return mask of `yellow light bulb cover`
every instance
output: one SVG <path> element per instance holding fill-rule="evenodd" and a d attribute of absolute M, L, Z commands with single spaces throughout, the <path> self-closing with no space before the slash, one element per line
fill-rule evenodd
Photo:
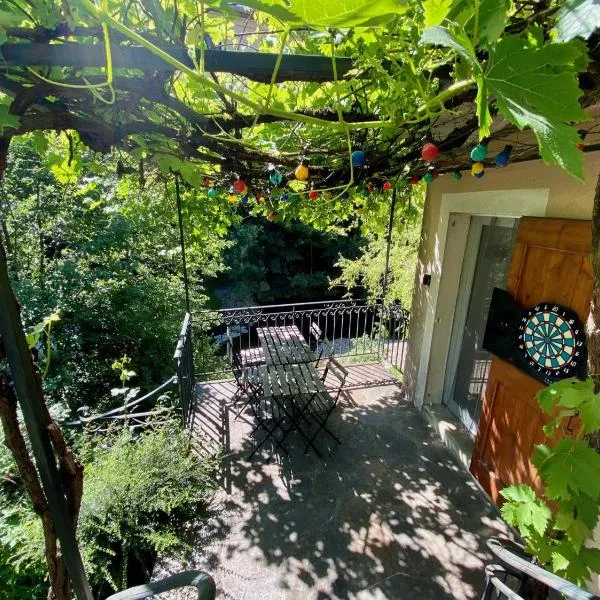
<path fill-rule="evenodd" d="M 474 162 L 471 168 L 471 174 L 474 175 L 481 173 L 485 170 L 485 166 L 483 163 L 479 162 Z"/>
<path fill-rule="evenodd" d="M 308 167 L 304 165 L 299 165 L 295 170 L 295 176 L 298 180 L 302 181 L 306 181 L 308 179 L 309 173 Z"/>

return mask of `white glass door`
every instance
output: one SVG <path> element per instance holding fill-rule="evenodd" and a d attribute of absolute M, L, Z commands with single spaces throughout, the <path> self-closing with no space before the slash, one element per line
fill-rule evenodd
<path fill-rule="evenodd" d="M 472 216 L 461 275 L 459 296 L 457 300 L 444 386 L 444 403 L 463 423 L 471 434 L 475 437 L 492 355 L 481 348 L 493 287 L 505 288 L 517 230 L 517 219 Z"/>

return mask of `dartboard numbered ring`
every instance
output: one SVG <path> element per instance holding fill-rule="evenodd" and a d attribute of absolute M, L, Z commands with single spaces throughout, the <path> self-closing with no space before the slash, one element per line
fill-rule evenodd
<path fill-rule="evenodd" d="M 546 379 L 553 381 L 577 375 L 585 361 L 585 332 L 582 325 L 574 311 L 555 304 L 542 303 L 532 307 L 524 312 L 520 322 L 518 344 L 519 352 L 531 369 L 536 371 Z"/>

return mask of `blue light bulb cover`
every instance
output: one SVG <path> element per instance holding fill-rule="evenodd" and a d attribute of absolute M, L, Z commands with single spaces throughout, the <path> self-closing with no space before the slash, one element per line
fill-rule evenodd
<path fill-rule="evenodd" d="M 361 150 L 356 150 L 352 152 L 351 156 L 352 166 L 356 168 L 356 167 L 360 167 L 364 165 L 365 161 L 365 152 Z"/>
<path fill-rule="evenodd" d="M 496 155 L 495 160 L 495 164 L 499 167 L 503 167 L 507 165 L 510 159 L 511 150 L 513 146 L 507 145 L 501 152 Z"/>

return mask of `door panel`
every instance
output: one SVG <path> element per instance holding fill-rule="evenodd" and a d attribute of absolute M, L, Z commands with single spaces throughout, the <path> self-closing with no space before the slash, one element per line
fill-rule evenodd
<path fill-rule="evenodd" d="M 544 438 L 542 427 L 548 419 L 540 410 L 534 396 L 543 385 L 511 364 L 493 357 L 470 469 L 494 500 L 499 501 L 499 492 L 502 487 L 516 483 L 526 483 L 539 489 L 540 485 L 536 471 L 529 459 L 535 444 L 541 443 Z M 542 301 L 561 304 L 574 310 L 583 323 L 587 320 L 592 289 L 592 276 L 589 255 L 591 244 L 591 221 L 524 218 L 520 223 L 508 279 L 508 290 L 522 306 L 528 307 Z"/>

